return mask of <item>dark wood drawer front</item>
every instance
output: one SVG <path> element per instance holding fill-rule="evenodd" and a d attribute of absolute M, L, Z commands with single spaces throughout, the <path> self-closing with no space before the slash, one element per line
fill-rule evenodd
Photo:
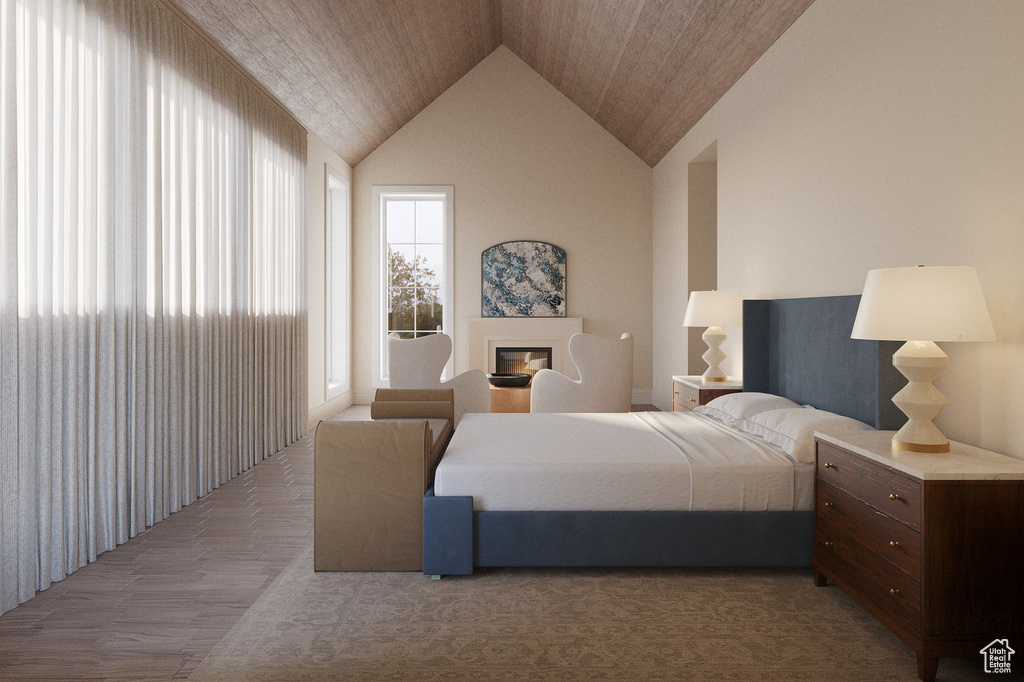
<path fill-rule="evenodd" d="M 818 523 L 821 533 L 816 532 L 815 553 L 823 559 L 822 567 L 834 566 L 835 575 L 829 577 L 843 579 L 855 589 L 854 597 L 866 599 L 889 618 L 913 633 L 919 631 L 921 624 L 921 592 L 920 583 L 864 548 L 848 536 L 827 524 Z"/>
<path fill-rule="evenodd" d="M 827 522 L 829 526 L 838 530 L 917 580 L 921 577 L 921 538 L 920 533 L 826 483 L 819 482 L 816 497 L 816 518 Z"/>
<path fill-rule="evenodd" d="M 888 432 L 853 436 L 850 444 L 816 441 L 815 517 L 813 563 L 815 585 L 823 587 L 831 580 L 917 653 L 919 677 L 926 682 L 934 682 L 939 657 L 972 657 L 995 638 L 1024 638 L 1024 585 L 1020 578 L 1024 555 L 1024 480 L 998 480 L 1000 473 L 1019 472 L 1019 462 L 990 452 L 991 460 L 1004 462 L 991 479 L 929 480 L 927 471 L 940 476 L 973 459 L 971 451 L 953 444 L 948 461 L 923 462 L 921 479 L 899 471 L 901 456 L 891 453 Z"/>
<path fill-rule="evenodd" d="M 921 526 L 921 483 L 867 459 L 845 453 L 826 443 L 817 442 L 817 475 L 818 479 L 844 491 L 880 511 L 918 530 Z"/>
<path fill-rule="evenodd" d="M 715 399 L 722 396 L 731 394 L 741 392 L 741 389 L 733 388 L 713 388 L 714 384 L 711 384 L 712 387 L 704 387 L 699 391 L 698 404 L 701 405 L 705 405 Z"/>

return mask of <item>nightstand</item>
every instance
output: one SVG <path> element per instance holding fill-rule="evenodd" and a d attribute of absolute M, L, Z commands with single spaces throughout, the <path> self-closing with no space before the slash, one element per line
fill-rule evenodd
<path fill-rule="evenodd" d="M 842 439 L 816 433 L 814 579 L 819 587 L 831 580 L 916 652 L 920 679 L 934 680 L 940 657 L 976 658 L 982 666 L 980 650 L 998 638 L 1024 643 L 1024 581 L 1020 580 L 1024 557 L 1024 461 L 952 441 L 950 453 L 932 454 L 892 451 L 890 431 L 867 431 L 845 434 Z"/>
<path fill-rule="evenodd" d="M 673 383 L 673 411 L 690 411 L 699 405 L 703 405 L 717 397 L 732 393 L 742 392 L 742 381 L 732 380 L 721 382 L 703 382 L 701 375 L 694 376 L 675 375 L 672 377 Z"/>

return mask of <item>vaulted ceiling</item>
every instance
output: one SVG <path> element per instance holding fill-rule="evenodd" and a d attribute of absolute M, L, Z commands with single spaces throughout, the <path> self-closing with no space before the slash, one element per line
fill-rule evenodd
<path fill-rule="evenodd" d="M 814 0 L 170 0 L 292 112 L 294 116 L 353 167 L 502 43 L 648 164 L 654 166 Z"/>

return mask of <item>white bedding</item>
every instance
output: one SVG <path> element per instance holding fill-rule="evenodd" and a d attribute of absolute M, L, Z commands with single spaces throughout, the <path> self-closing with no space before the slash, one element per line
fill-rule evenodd
<path fill-rule="evenodd" d="M 532 510 L 800 510 L 812 508 L 813 465 L 801 465 L 772 445 L 707 417 L 692 413 L 645 412 L 613 414 L 467 414 L 461 421 L 436 472 L 434 489 L 437 496 L 473 495 L 475 510 L 527 511 Z"/>

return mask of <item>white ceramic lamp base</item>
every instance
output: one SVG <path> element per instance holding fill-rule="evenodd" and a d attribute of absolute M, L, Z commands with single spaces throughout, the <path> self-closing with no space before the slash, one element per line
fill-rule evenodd
<path fill-rule="evenodd" d="M 723 382 L 729 378 L 721 368 L 721 364 L 727 356 L 720 348 L 727 336 L 720 326 L 711 326 L 702 334 L 702 338 L 708 346 L 708 350 L 701 356 L 709 366 L 702 376 L 704 382 Z"/>
<path fill-rule="evenodd" d="M 931 421 L 950 401 L 930 383 L 949 365 L 948 357 L 933 341 L 907 341 L 893 356 L 893 364 L 910 382 L 893 396 L 893 401 L 910 419 L 892 438 L 893 448 L 914 452 L 941 453 L 949 452 L 949 442 Z"/>

